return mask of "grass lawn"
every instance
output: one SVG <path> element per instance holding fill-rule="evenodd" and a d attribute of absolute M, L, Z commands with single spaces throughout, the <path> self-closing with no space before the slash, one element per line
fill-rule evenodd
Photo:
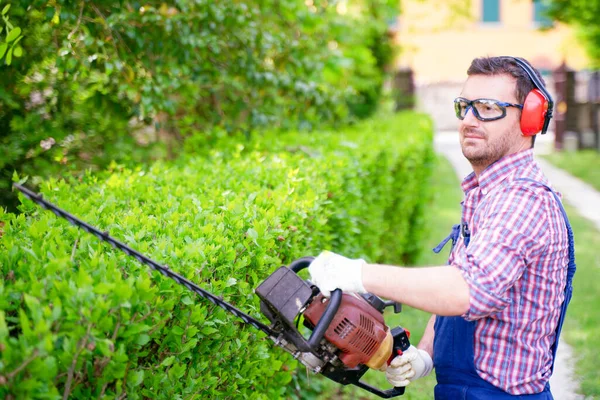
<path fill-rule="evenodd" d="M 542 157 L 556 166 L 561 168 L 591 185 L 600 191 L 600 152 L 592 150 L 586 150 L 584 151 L 569 153 L 570 152 L 554 153 Z"/>
<path fill-rule="evenodd" d="M 598 287 L 600 279 L 600 232 L 587 220 L 578 215 L 573 208 L 565 206 L 574 232 L 575 241 L 577 269 L 574 279 L 574 293 L 568 311 L 561 338 L 567 341 L 573 348 L 573 352 L 577 360 L 575 364 L 576 375 L 580 383 L 580 392 L 587 398 L 600 399 L 600 356 L 598 351 L 600 347 L 600 291 Z"/>
<path fill-rule="evenodd" d="M 575 366 L 577 378 L 580 382 L 580 392 L 588 398 L 600 398 L 600 356 L 597 351 L 600 347 L 600 292 L 597 287 L 600 280 L 600 234 L 590 222 L 578 215 L 574 208 L 565 206 L 572 225 L 575 237 L 577 270 L 574 280 L 574 294 L 567 315 L 567 319 L 563 328 L 563 336 L 567 342 L 573 346 L 577 361 Z M 600 153 L 592 150 L 587 150 L 574 153 L 556 153 L 544 156 L 545 159 L 600 190 Z"/>
<path fill-rule="evenodd" d="M 568 312 L 561 339 L 571 345 L 577 358 L 575 365 L 577 378 L 580 383 L 580 392 L 585 398 L 600 399 L 600 298 L 600 291 L 598 287 L 600 280 L 600 233 L 585 219 L 578 215 L 574 209 L 567 206 L 566 209 L 575 234 L 577 270 L 574 280 L 574 293 Z M 425 250 L 432 248 L 447 235 L 452 224 L 456 223 L 460 217 L 459 203 L 462 198 L 459 182 L 451 166 L 444 157 L 438 157 L 435 177 L 432 182 L 434 195 L 428 214 L 430 220 L 428 224 L 431 232 Z M 407 307 L 399 314 L 386 314 L 386 320 L 390 327 L 401 325 L 412 332 L 411 340 L 414 344 L 418 343 L 429 317 L 427 313 Z M 405 395 L 399 398 L 407 400 L 423 400 L 433 398 L 433 388 L 435 384 L 435 375 L 415 381 L 407 387 Z M 349 387 L 337 387 L 334 394 L 324 396 L 323 398 L 350 399 L 379 399 L 361 390 L 356 390 Z M 437 255 L 429 251 L 424 251 L 418 262 L 418 266 L 445 265 L 449 247 Z M 371 371 L 365 375 L 365 381 L 377 387 L 386 389 L 390 387 L 382 373 Z"/>

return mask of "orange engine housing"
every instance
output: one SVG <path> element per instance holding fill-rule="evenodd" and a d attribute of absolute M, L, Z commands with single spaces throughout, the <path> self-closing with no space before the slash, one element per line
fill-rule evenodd
<path fill-rule="evenodd" d="M 326 331 L 324 337 L 341 351 L 339 358 L 347 367 L 353 368 L 360 364 L 367 364 L 378 352 L 385 351 L 383 358 L 387 359 L 391 353 L 392 342 L 389 329 L 386 325 L 382 314 L 365 300 L 357 295 L 344 293 L 338 310 Z M 319 293 L 304 312 L 304 317 L 314 327 L 318 322 L 326 308 L 329 300 Z M 379 349 L 385 344 L 386 349 Z"/>

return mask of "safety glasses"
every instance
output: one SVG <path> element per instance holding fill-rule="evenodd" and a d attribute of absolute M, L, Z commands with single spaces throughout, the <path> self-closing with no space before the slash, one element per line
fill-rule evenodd
<path fill-rule="evenodd" d="M 498 101 L 491 99 L 480 99 L 470 100 L 459 97 L 454 100 L 455 113 L 458 119 L 463 120 L 470 108 L 476 118 L 481 121 L 492 121 L 500 119 L 506 116 L 506 107 L 515 107 L 522 109 L 523 105 Z"/>

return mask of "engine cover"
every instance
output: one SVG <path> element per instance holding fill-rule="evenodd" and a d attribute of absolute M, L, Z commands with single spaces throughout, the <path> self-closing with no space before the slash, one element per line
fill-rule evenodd
<path fill-rule="evenodd" d="M 338 358 L 349 368 L 353 368 L 360 364 L 365 364 L 372 358 L 389 335 L 382 313 L 374 308 L 362 298 L 351 294 L 344 293 L 337 313 L 325 333 L 325 339 L 342 351 Z M 304 312 L 305 320 L 314 327 L 325 310 L 328 299 L 319 293 Z"/>

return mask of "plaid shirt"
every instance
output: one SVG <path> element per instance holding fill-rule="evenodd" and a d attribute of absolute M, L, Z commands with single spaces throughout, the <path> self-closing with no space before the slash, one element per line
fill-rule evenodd
<path fill-rule="evenodd" d="M 533 156 L 533 150 L 529 149 L 503 158 L 491 165 L 477 178 L 473 172 L 461 183 L 465 194 L 462 218 L 468 225 L 471 236 L 468 248 L 464 246 L 463 237 L 459 238 L 450 256 L 449 263 L 460 270 L 470 289 L 470 308 L 462 317 L 470 321 L 476 321 L 474 350 L 476 370 L 483 379 L 511 394 L 529 394 L 542 391 L 551 375 L 552 355 L 551 350 L 564 296 L 568 259 L 568 237 L 564 218 L 554 196 L 543 187 L 527 181 L 515 181 L 516 178 L 529 178 L 542 183 L 548 184 Z"/>

